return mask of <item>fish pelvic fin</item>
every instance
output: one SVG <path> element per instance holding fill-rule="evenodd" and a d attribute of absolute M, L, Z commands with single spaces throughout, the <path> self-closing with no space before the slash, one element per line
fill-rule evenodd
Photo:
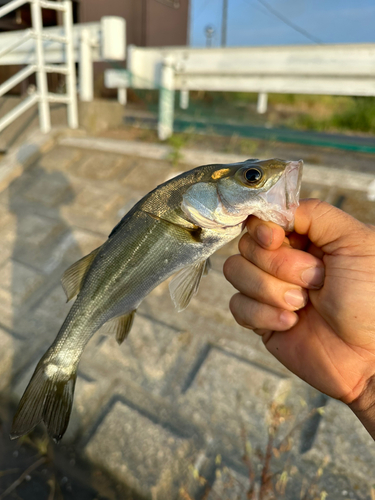
<path fill-rule="evenodd" d="M 200 261 L 182 269 L 181 271 L 177 273 L 169 284 L 169 288 L 171 297 L 176 309 L 180 312 L 188 306 L 193 296 L 197 293 L 202 276 L 204 276 L 209 272 L 210 264 L 207 259 L 203 261 Z"/>
<path fill-rule="evenodd" d="M 69 267 L 63 274 L 61 280 L 62 286 L 66 295 L 68 302 L 78 294 L 82 286 L 85 277 L 90 268 L 92 263 L 95 258 L 101 247 L 98 247 L 89 254 L 76 262 Z"/>
<path fill-rule="evenodd" d="M 73 373 L 68 374 L 52 362 L 46 362 L 43 358 L 38 364 L 32 377 L 21 399 L 13 421 L 10 437 L 14 439 L 28 433 L 39 423 L 43 421 L 47 427 L 48 433 L 56 443 L 60 440 L 66 431 L 69 421 L 72 407 L 74 390 L 76 378 L 76 369 Z"/>
<path fill-rule="evenodd" d="M 109 334 L 114 334 L 117 342 L 120 346 L 122 344 L 129 334 L 130 331 L 133 324 L 134 318 L 136 312 L 136 308 L 129 313 L 115 318 L 107 322 L 105 326 L 106 330 Z"/>

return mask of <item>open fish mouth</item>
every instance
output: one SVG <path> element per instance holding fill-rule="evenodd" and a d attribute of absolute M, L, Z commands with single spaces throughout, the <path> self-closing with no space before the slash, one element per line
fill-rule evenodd
<path fill-rule="evenodd" d="M 267 205 L 266 213 L 261 215 L 263 220 L 266 217 L 280 225 L 287 231 L 292 231 L 294 227 L 295 212 L 299 204 L 299 198 L 301 186 L 303 165 L 303 160 L 297 161 L 289 161 L 283 173 L 275 185 L 266 192 L 259 194 L 259 196 Z"/>

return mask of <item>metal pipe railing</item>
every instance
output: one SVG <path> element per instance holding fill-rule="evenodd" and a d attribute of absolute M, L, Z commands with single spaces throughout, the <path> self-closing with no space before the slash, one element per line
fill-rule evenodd
<path fill-rule="evenodd" d="M 25 34 L 1 50 L 0 51 L 0 57 L 4 56 L 5 55 L 19 46 L 26 41 L 33 37 L 33 31 L 31 30 L 25 30 Z"/>
<path fill-rule="evenodd" d="M 38 102 L 39 99 L 37 94 L 35 93 L 29 96 L 16 106 L 9 112 L 0 120 L 0 132 L 3 130 L 26 111 Z"/>
<path fill-rule="evenodd" d="M 49 0 L 13 0 L 0 9 L 0 18 L 26 3 L 31 3 L 32 29 L 26 30 L 23 35 L 0 51 L 0 58 L 31 38 L 35 41 L 36 64 L 32 64 L 23 69 L 0 85 L 0 97 L 33 73 L 36 72 L 37 91 L 23 101 L 0 119 L 0 132 L 34 104 L 38 102 L 40 127 L 43 133 L 48 133 L 51 128 L 50 109 L 49 102 L 59 102 L 67 104 L 68 125 L 72 128 L 78 128 L 78 121 L 74 49 L 73 45 L 72 12 L 71 0 L 53 2 Z M 52 9 L 63 12 L 63 21 L 65 36 L 43 33 L 42 8 Z M 43 40 L 62 43 L 66 45 L 66 65 L 46 65 L 43 44 Z M 48 93 L 47 75 L 50 71 L 66 75 L 66 83 L 67 93 L 63 95 Z"/>
<path fill-rule="evenodd" d="M 72 4 L 70 0 L 65 0 L 63 2 L 65 9 L 63 16 L 63 22 L 65 30 L 65 35 L 67 40 L 66 45 L 66 64 L 68 71 L 66 77 L 66 84 L 67 94 L 69 101 L 67 104 L 67 110 L 68 126 L 74 129 L 78 127 L 78 113 L 76 88 L 77 86 L 76 82 L 75 63 L 73 41 L 73 36 L 72 21 L 73 17 L 72 12 Z"/>
<path fill-rule="evenodd" d="M 37 65 L 36 78 L 39 100 L 38 104 L 39 110 L 39 116 L 41 131 L 45 133 L 49 132 L 51 128 L 50 110 L 47 98 L 48 91 L 47 76 L 45 69 L 42 32 L 43 26 L 42 20 L 41 1 L 39 0 L 31 0 L 31 14 L 35 35 L 36 55 Z"/>
<path fill-rule="evenodd" d="M 13 0 L 4 6 L 0 8 L 0 18 L 17 9 L 26 3 L 30 2 L 28 1 L 30 0 Z"/>
<path fill-rule="evenodd" d="M 35 72 L 37 66 L 33 65 L 29 65 L 18 72 L 6 81 L 0 85 L 0 96 L 4 95 L 6 93 L 10 90 L 15 86 L 20 83 L 26 78 Z"/>

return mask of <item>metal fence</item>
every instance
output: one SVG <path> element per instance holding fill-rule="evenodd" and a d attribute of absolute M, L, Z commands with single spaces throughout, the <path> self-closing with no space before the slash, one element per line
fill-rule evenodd
<path fill-rule="evenodd" d="M 0 85 L 0 97 L 32 74 L 36 72 L 36 91 L 23 100 L 19 104 L 0 119 L 0 132 L 32 106 L 37 103 L 39 108 L 40 129 L 46 134 L 51 128 L 50 109 L 49 103 L 54 102 L 59 102 L 67 104 L 68 125 L 72 128 L 78 128 L 75 64 L 73 50 L 73 40 L 72 27 L 73 23 L 72 12 L 72 5 L 70 0 L 57 1 L 41 0 L 13 0 L 0 9 L 0 18 L 26 3 L 30 3 L 32 23 L 32 28 L 24 31 L 21 36 L 17 37 L 14 41 L 0 50 L 0 59 L 16 49 L 21 45 L 30 40 L 34 40 L 35 46 L 35 64 L 30 64 Z M 48 33 L 43 29 L 42 14 L 42 8 L 57 10 L 62 12 L 64 34 L 60 35 Z M 65 64 L 46 64 L 43 44 L 44 40 L 54 41 L 65 46 L 66 60 Z M 47 73 L 58 73 L 66 76 L 66 94 L 57 94 L 48 92 Z"/>

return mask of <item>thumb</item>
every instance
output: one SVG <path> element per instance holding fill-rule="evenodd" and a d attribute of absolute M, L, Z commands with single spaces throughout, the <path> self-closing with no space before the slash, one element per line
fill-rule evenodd
<path fill-rule="evenodd" d="M 305 200 L 301 200 L 300 205 L 297 209 L 295 219 L 295 231 L 300 234 L 308 236 L 309 240 L 326 253 L 330 254 L 345 249 L 347 254 L 352 254 L 355 250 L 359 248 L 362 255 L 373 252 L 373 243 L 370 244 L 373 238 L 374 232 L 370 227 L 360 222 L 353 217 L 339 209 L 325 202 L 314 199 L 309 199 Z"/>

